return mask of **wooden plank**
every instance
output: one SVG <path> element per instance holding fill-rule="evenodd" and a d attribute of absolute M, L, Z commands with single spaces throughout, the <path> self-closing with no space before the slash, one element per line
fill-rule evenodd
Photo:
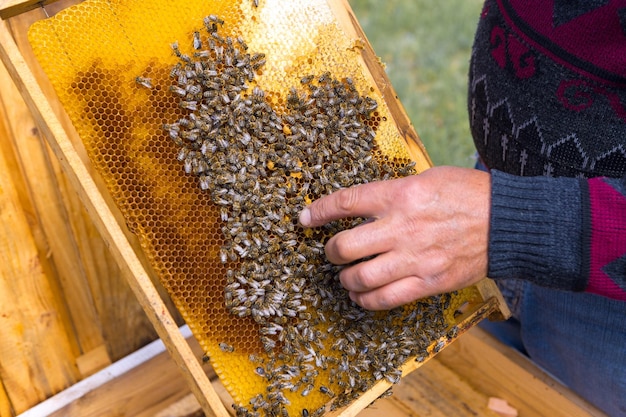
<path fill-rule="evenodd" d="M 172 404 L 152 415 L 152 417 L 188 417 L 198 415 L 198 417 L 201 417 L 201 411 L 195 397 L 189 394 Z"/>
<path fill-rule="evenodd" d="M 86 276 L 87 284 L 91 291 L 91 295 L 108 351 L 112 359 L 116 360 L 125 356 L 158 337 L 128 284 L 126 273 L 119 268 L 106 243 L 98 231 L 73 187 L 67 179 L 57 158 L 52 154 L 48 159 L 65 209 L 68 214 L 67 220 L 73 234 Z M 54 90 L 33 54 L 26 35 L 26 30 L 33 22 L 80 2 L 80 0 L 60 0 L 47 7 L 46 13 L 41 9 L 34 10 L 12 18 L 8 23 L 14 38 L 27 63 L 64 129 L 82 159 L 87 160 L 81 141 L 55 94 Z M 178 326 L 184 322 L 174 307 L 165 290 L 159 283 L 155 282 L 157 289 L 175 318 Z M 149 267 L 138 242 L 129 231 L 123 229 L 145 268 Z M 124 219 L 104 193 L 107 204 L 111 207 L 119 225 L 124 228 Z M 44 142 L 47 153 L 52 153 Z M 99 189 L 106 189 L 98 184 Z M 84 353 L 90 353 L 87 348 Z"/>
<path fill-rule="evenodd" d="M 139 417 L 152 416 L 190 394 L 189 388 L 182 377 L 176 365 L 169 356 L 162 341 L 156 340 L 51 398 L 21 414 L 20 417 L 104 417 L 112 415 L 125 415 Z M 203 353 L 186 325 L 180 331 L 182 337 L 186 339 L 193 353 L 200 358 Z M 216 379 L 216 375 L 207 364 L 205 370 L 209 378 Z M 200 406 L 196 400 L 194 408 L 199 410 Z"/>
<path fill-rule="evenodd" d="M 81 353 L 87 353 L 105 344 L 80 252 L 72 230 L 70 217 L 65 207 L 54 170 L 51 164 L 48 150 L 39 134 L 37 127 L 17 89 L 4 68 L 0 68 L 0 84 L 2 112 L 9 126 L 10 132 L 8 136 L 17 155 L 28 194 L 34 208 L 33 218 L 46 237 L 46 246 L 55 265 L 56 277 L 49 277 L 58 279 L 73 322 Z M 25 29 L 31 23 L 23 20 L 19 24 Z"/>
<path fill-rule="evenodd" d="M 0 18 L 7 19 L 25 12 L 29 11 L 47 4 L 55 2 L 57 0 L 0 0 Z"/>
<path fill-rule="evenodd" d="M 561 416 L 565 417 L 604 416 L 603 413 L 541 370 L 526 357 L 499 342 L 482 329 L 474 328 L 437 356 L 437 360 L 468 381 L 473 388 L 490 396 L 506 399 L 510 405 L 517 409 L 521 416 Z"/>
<path fill-rule="evenodd" d="M 15 187 L 7 174 L 8 168 L 4 154 L 0 153 L 0 171 L 2 178 L 0 185 L 0 376 L 13 409 L 18 412 L 28 409 L 53 393 L 62 390 L 76 381 L 78 376 L 74 363 L 76 352 L 71 341 L 72 331 L 63 320 L 62 307 L 44 271 L 30 227 L 19 201 Z M 0 137 L 6 136 L 0 132 Z"/>
<path fill-rule="evenodd" d="M 209 415 L 228 416 L 227 412 L 184 340 L 178 332 L 175 321 L 157 291 L 149 276 L 106 202 L 103 198 L 88 170 L 76 151 L 29 68 L 10 33 L 6 23 L 0 24 L 0 56 L 24 98 L 34 117 L 64 168 L 69 179 L 75 188 L 104 238 L 108 243 L 121 268 L 129 273 L 130 285 L 149 318 L 186 378 L 203 409 Z"/>
<path fill-rule="evenodd" d="M 389 417 L 412 416 L 447 417 L 451 416 L 462 417 L 482 416 L 487 417 L 499 417 L 496 413 L 487 408 L 488 396 L 470 386 L 467 381 L 435 359 L 423 366 L 409 377 L 405 378 L 397 385 L 393 387 L 393 395 L 375 402 L 369 407 L 360 413 L 357 417 L 375 417 L 384 416 Z"/>
<path fill-rule="evenodd" d="M 74 233 L 87 276 L 89 287 L 111 361 L 117 360 L 133 352 L 158 337 L 153 326 L 148 319 L 128 283 L 127 272 L 120 269 L 107 244 L 103 239 L 68 180 L 61 171 L 57 160 L 52 161 L 59 183 L 59 188 L 70 217 L 70 224 Z M 181 320 L 175 320 L 179 325 Z"/>
<path fill-rule="evenodd" d="M 73 187 L 67 179 L 57 159 L 39 134 L 41 152 L 48 155 L 46 159 L 49 166 L 49 177 L 55 179 L 59 201 L 66 215 L 67 224 L 74 246 L 65 250 L 77 250 L 76 256 L 82 263 L 83 276 L 76 274 L 65 275 L 60 270 L 60 275 L 71 282 L 65 287 L 83 299 L 91 299 L 97 317 L 76 318 L 83 324 L 77 324 L 77 329 L 82 329 L 84 324 L 92 321 L 91 329 L 95 327 L 105 336 L 107 349 L 113 360 L 126 356 L 157 337 L 156 333 L 146 316 L 128 284 L 128 280 L 118 266 L 109 249 L 84 207 Z M 27 28 L 35 21 L 46 16 L 41 8 L 13 18 L 8 23 L 18 46 L 39 84 L 73 144 L 81 145 L 80 140 L 58 100 L 42 69 L 36 61 L 26 35 Z M 62 9 L 78 3 L 78 0 L 62 0 L 47 9 Z M 90 337 L 88 326 L 77 335 L 84 340 Z M 91 346 L 84 346 L 83 351 L 87 355 L 98 343 L 90 343 Z M 79 305 L 71 310 L 80 313 L 83 308 Z M 118 224 L 124 224 L 121 215 L 117 215 Z M 182 325 L 182 319 L 176 314 L 176 322 Z M 160 293 L 163 297 L 166 291 L 159 286 Z M 68 296 L 69 305 L 73 299 L 71 292 Z M 171 303 L 168 298 L 168 309 L 172 311 Z M 133 243 L 133 248 L 139 248 L 139 243 Z M 35 198 L 39 197 L 39 193 L 33 192 Z M 56 245 L 62 251 L 65 246 Z M 81 158 L 86 158 L 81 152 Z"/>
<path fill-rule="evenodd" d="M 85 353 L 76 359 L 76 364 L 81 376 L 84 377 L 88 376 L 103 368 L 111 363 L 111 361 L 105 346 L 104 344 Z"/>
<path fill-rule="evenodd" d="M 3 384 L 0 379 L 0 417 L 13 417 L 14 414 L 12 410 L 11 404 Z"/>

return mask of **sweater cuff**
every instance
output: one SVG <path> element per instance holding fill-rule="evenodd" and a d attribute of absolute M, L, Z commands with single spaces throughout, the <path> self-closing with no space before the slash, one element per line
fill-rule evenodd
<path fill-rule="evenodd" d="M 588 257 L 583 249 L 584 241 L 583 230 L 589 230 L 583 226 L 584 219 L 581 194 L 585 185 L 584 180 L 572 178 L 522 177 L 506 174 L 496 170 L 491 170 L 492 180 L 489 249 L 489 264 L 488 275 L 493 279 L 517 278 L 532 282 L 541 286 L 573 291 L 582 291 L 586 288 L 589 265 Z"/>

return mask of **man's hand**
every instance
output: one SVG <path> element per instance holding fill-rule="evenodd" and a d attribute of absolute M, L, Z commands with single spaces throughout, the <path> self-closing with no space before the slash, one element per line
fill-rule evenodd
<path fill-rule="evenodd" d="M 316 227 L 337 219 L 353 217 L 364 217 L 374 220 L 348 230 L 342 231 L 329 240 L 325 248 L 328 261 L 341 266 L 375 255 L 375 257 L 347 267 L 340 272 L 340 282 L 349 292 L 350 298 L 363 307 L 372 310 L 390 309 L 424 297 L 463 288 L 477 282 L 486 275 L 490 197 L 490 175 L 479 170 L 451 167 L 435 167 L 417 175 L 399 179 L 370 183 L 340 190 L 317 200 L 300 213 L 300 223 L 306 227 Z"/>

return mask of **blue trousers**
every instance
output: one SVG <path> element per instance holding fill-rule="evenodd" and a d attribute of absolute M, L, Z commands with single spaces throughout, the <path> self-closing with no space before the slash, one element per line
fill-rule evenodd
<path fill-rule="evenodd" d="M 504 322 L 483 322 L 482 326 L 504 342 L 517 348 L 528 355 L 536 363 L 610 416 L 619 417 L 626 416 L 626 303 L 587 293 L 575 293 L 544 288 L 523 281 L 506 280 L 498 283 L 513 312 L 514 318 Z"/>

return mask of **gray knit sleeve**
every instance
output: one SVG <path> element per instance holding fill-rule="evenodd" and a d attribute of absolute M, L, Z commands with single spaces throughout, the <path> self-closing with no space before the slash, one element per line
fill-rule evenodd
<path fill-rule="evenodd" d="M 582 292 L 586 287 L 589 267 L 584 232 L 587 228 L 583 225 L 585 209 L 583 208 L 586 181 L 573 178 L 521 177 L 507 174 L 492 169 L 492 183 L 489 246 L 489 265 L 488 274 L 492 279 L 511 278 L 523 279 L 542 286 Z"/>

